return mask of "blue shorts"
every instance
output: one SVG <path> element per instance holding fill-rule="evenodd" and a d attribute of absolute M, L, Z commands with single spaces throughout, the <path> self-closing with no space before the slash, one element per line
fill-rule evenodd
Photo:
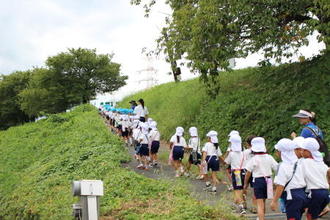
<path fill-rule="evenodd" d="M 151 151 L 150 149 L 151 153 L 152 154 L 157 154 L 159 149 L 160 145 L 159 141 L 153 141 L 151 145 Z"/>
<path fill-rule="evenodd" d="M 257 177 L 259 178 L 254 178 L 253 188 L 254 190 L 254 194 L 256 199 L 267 199 L 267 185 L 265 177 Z"/>
<path fill-rule="evenodd" d="M 180 146 L 174 146 L 173 149 L 173 159 L 174 161 L 179 160 L 181 161 L 183 159 L 184 155 L 184 147 Z"/>
<path fill-rule="evenodd" d="M 140 156 L 149 156 L 149 151 L 148 144 L 141 144 L 141 146 L 138 153 Z"/>
<path fill-rule="evenodd" d="M 241 185 L 239 186 L 237 186 L 235 174 L 235 172 L 234 174 L 235 170 L 231 170 L 232 183 L 234 191 L 235 190 L 243 190 L 244 186 L 245 172 L 244 170 L 241 170 L 240 175 L 241 181 Z"/>
<path fill-rule="evenodd" d="M 188 159 L 189 163 L 196 165 L 201 164 L 201 158 L 202 158 L 201 154 L 197 152 L 196 156 L 197 154 L 197 161 L 193 161 L 193 156 L 194 155 L 190 154 L 189 159 L 189 161 Z"/>
<path fill-rule="evenodd" d="M 210 159 L 210 156 L 207 156 L 206 158 L 208 170 L 210 170 L 214 172 L 217 171 L 219 171 L 219 161 L 217 156 L 213 155 L 213 157 L 212 155 Z"/>
<path fill-rule="evenodd" d="M 291 189 L 292 200 L 288 200 L 286 199 L 287 195 L 286 191 L 285 193 L 284 191 L 281 197 L 282 198 L 283 198 L 285 202 L 285 207 L 286 211 L 287 219 L 290 219 L 301 220 L 303 214 L 308 204 L 308 200 L 307 196 L 305 192 L 305 188 L 300 188 L 298 189 Z"/>
<path fill-rule="evenodd" d="M 144 122 L 146 121 L 145 118 L 146 117 L 141 117 L 140 116 L 139 121 Z"/>
<path fill-rule="evenodd" d="M 309 213 L 312 217 L 312 219 L 316 219 L 319 218 L 319 215 L 326 206 L 328 205 L 329 201 L 329 190 L 327 189 L 312 189 L 311 192 L 311 199 L 309 200 L 308 209 L 308 215 Z"/>

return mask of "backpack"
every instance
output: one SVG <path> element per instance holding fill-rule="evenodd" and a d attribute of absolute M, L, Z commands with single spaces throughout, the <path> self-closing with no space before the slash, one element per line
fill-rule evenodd
<path fill-rule="evenodd" d="M 312 128 L 308 127 L 305 127 L 308 129 L 314 134 L 315 138 L 318 142 L 320 146 L 319 150 L 320 152 L 325 154 L 323 160 L 324 158 L 324 162 L 329 166 L 330 166 L 330 157 L 328 147 L 326 143 L 324 141 Z"/>

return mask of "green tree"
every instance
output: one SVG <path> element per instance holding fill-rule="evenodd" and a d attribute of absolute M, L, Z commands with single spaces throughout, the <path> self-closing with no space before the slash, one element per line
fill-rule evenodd
<path fill-rule="evenodd" d="M 287 0 L 193 0 L 167 0 L 166 3 L 172 8 L 172 15 L 166 18 L 166 25 L 163 29 L 159 40 L 158 52 L 163 51 L 169 57 L 168 61 L 171 63 L 175 60 L 179 60 L 184 58 L 189 61 L 188 66 L 194 70 L 199 72 L 205 81 L 210 76 L 215 79 L 214 75 L 218 75 L 219 69 L 227 69 L 229 65 L 229 59 L 234 58 L 243 58 L 254 52 L 262 51 L 264 55 L 264 63 L 269 63 L 269 59 L 274 59 L 280 63 L 283 57 L 290 58 L 300 47 L 309 43 L 307 37 L 311 35 L 315 31 L 319 31 L 319 40 L 324 42 L 329 50 L 330 40 L 330 1 L 326 0 L 299 0 L 295 1 Z M 154 0 L 131 0 L 131 4 L 144 4 L 147 16 L 152 6 L 157 2 Z"/>
<path fill-rule="evenodd" d="M 28 83 L 31 73 L 30 71 L 18 71 L 8 75 L 2 75 L 0 81 L 0 129 L 5 129 L 12 126 L 29 121 L 31 118 L 24 112 L 20 108 L 19 98 L 18 94 L 27 87 Z"/>
<path fill-rule="evenodd" d="M 68 104 L 74 105 L 81 103 L 86 103 L 95 97 L 97 93 L 101 93 L 112 92 L 125 85 L 126 76 L 120 76 L 120 64 L 112 62 L 113 55 L 105 54 L 96 54 L 96 50 L 86 49 L 78 48 L 80 49 L 69 49 L 69 51 L 61 53 L 47 59 L 46 64 L 50 71 L 54 73 L 60 80 L 60 84 L 64 87 L 66 100 Z"/>

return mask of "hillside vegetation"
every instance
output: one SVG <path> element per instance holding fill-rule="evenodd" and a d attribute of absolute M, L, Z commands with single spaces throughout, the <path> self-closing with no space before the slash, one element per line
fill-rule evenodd
<path fill-rule="evenodd" d="M 221 72 L 217 80 L 220 85 L 221 90 L 217 97 L 212 99 L 206 95 L 206 89 L 203 83 L 196 79 L 178 83 L 167 83 L 125 98 L 119 105 L 128 106 L 128 100 L 143 98 L 152 118 L 157 120 L 164 139 L 168 140 L 175 130 L 175 126 L 183 126 L 187 132 L 190 126 L 195 126 L 199 128 L 200 134 L 205 135 L 208 130 L 213 129 L 219 132 L 221 144 L 223 149 L 227 146 L 227 135 L 232 129 L 239 130 L 243 137 L 253 134 L 265 137 L 269 147 L 281 138 L 290 136 L 292 131 L 300 132 L 301 127 L 297 121 L 291 116 L 300 109 L 309 109 L 317 113 L 318 124 L 326 134 L 326 141 L 330 144 L 330 53 L 314 59 L 300 63 L 287 64 L 276 67 L 250 68 L 228 72 Z"/>
<path fill-rule="evenodd" d="M 5 131 L 0 132 L 0 189 L 0 219 L 72 219 L 71 212 L 72 204 L 78 201 L 73 197 L 71 191 L 71 184 L 73 180 L 88 179 L 100 179 L 104 181 L 105 195 L 101 199 L 101 215 L 117 219 L 237 219 L 222 207 L 215 209 L 204 205 L 190 197 L 185 180 L 178 180 L 178 184 L 146 178 L 122 167 L 121 162 L 129 161 L 130 157 L 121 140 L 109 132 L 94 107 L 83 105 L 68 113 L 52 115 L 47 119 L 34 123 L 28 123 L 22 126 L 12 127 Z"/>

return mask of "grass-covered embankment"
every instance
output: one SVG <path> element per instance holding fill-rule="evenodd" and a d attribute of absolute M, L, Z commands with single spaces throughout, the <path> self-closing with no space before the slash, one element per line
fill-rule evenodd
<path fill-rule="evenodd" d="M 222 147 L 227 146 L 227 134 L 233 129 L 239 130 L 243 137 L 253 134 L 264 136 L 270 146 L 281 138 L 290 136 L 292 131 L 300 132 L 300 126 L 297 121 L 290 117 L 300 109 L 309 109 L 317 113 L 318 119 L 318 124 L 326 134 L 326 141 L 330 143 L 330 53 L 303 63 L 286 64 L 276 67 L 251 68 L 229 72 L 221 72 L 218 79 L 221 89 L 216 98 L 212 99 L 206 95 L 206 87 L 197 79 L 176 83 L 167 83 L 125 98 L 119 105 L 128 106 L 128 100 L 143 98 L 149 109 L 150 117 L 157 120 L 164 139 L 168 140 L 173 133 L 176 126 L 182 126 L 187 130 L 191 126 L 197 126 L 203 136 L 210 129 L 218 130 Z"/>
<path fill-rule="evenodd" d="M 211 218 L 218 219 L 236 219 L 223 208 L 216 209 L 205 206 L 190 197 L 186 187 L 182 184 L 175 184 L 146 178 L 122 167 L 121 162 L 129 160 L 129 156 L 120 139 L 110 133 L 94 108 L 90 106 L 81 106 L 69 113 L 53 115 L 36 123 L 30 123 L 0 132 L 0 188 L 0 219 L 72 219 L 71 212 L 71 205 L 77 201 L 72 197 L 71 184 L 73 180 L 86 179 L 100 179 L 104 181 L 105 193 L 101 200 L 101 215 L 106 216 L 111 216 L 115 219 L 207 219 Z"/>

